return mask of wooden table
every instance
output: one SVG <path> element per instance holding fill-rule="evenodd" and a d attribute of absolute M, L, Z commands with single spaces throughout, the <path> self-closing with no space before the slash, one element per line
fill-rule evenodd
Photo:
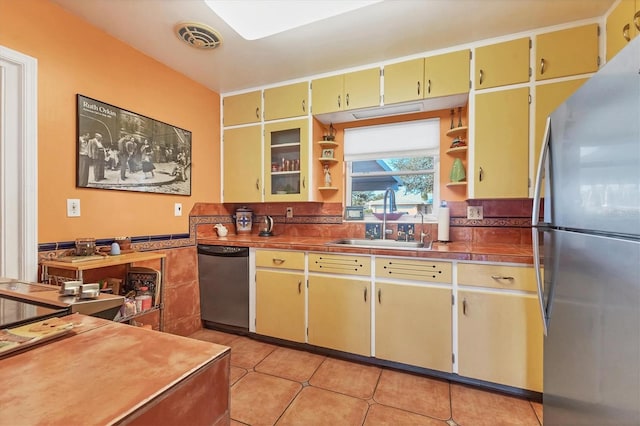
<path fill-rule="evenodd" d="M 67 316 L 75 323 L 74 331 L 69 335 L 0 359 L 0 380 L 2 384 L 0 395 L 0 425 L 31 424 L 97 425 L 116 424 L 229 424 L 229 391 L 230 349 L 224 346 L 159 332 L 133 327 L 79 314 Z"/>

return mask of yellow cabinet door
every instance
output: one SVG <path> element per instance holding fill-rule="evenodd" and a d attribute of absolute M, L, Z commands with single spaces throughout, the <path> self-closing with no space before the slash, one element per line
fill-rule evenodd
<path fill-rule="evenodd" d="M 529 107 L 529 88 L 524 88 L 515 89 L 479 94 L 475 96 L 475 144 L 474 150 L 475 168 L 473 172 L 474 180 L 474 198 L 528 198 Z"/>
<path fill-rule="evenodd" d="M 363 280 L 311 275 L 308 280 L 308 340 L 310 344 L 365 356 L 371 356 L 371 281 Z"/>
<path fill-rule="evenodd" d="M 342 75 L 335 76 L 318 79 L 312 81 L 312 112 L 314 115 L 340 111 L 342 110 L 344 101 L 343 97 L 344 89 L 344 76 Z"/>
<path fill-rule="evenodd" d="M 463 376 L 539 392 L 542 392 L 543 335 L 537 298 L 533 295 L 504 294 L 484 291 L 458 291 L 458 373 Z"/>
<path fill-rule="evenodd" d="M 308 82 L 302 82 L 294 84 L 264 90 L 264 120 L 271 120 L 287 118 L 308 115 Z"/>
<path fill-rule="evenodd" d="M 261 122 L 261 91 L 252 92 L 226 97 L 223 100 L 223 125 L 228 126 Z"/>
<path fill-rule="evenodd" d="M 588 79 L 577 79 L 562 82 L 540 85 L 536 86 L 535 119 L 534 140 L 533 144 L 534 148 L 534 161 L 533 163 L 534 171 L 537 171 L 538 163 L 545 130 L 546 120 L 549 115 L 584 83 Z"/>
<path fill-rule="evenodd" d="M 309 197 L 309 151 L 308 118 L 289 121 L 265 124 L 265 151 L 264 155 L 265 179 L 265 201 L 308 201 Z"/>
<path fill-rule="evenodd" d="M 380 102 L 380 68 L 373 68 L 371 69 L 348 73 L 344 75 L 344 110 L 349 110 L 370 107 L 379 106 Z"/>
<path fill-rule="evenodd" d="M 542 80 L 560 77 L 594 72 L 598 70 L 599 45 L 598 24 L 587 25 L 543 34 L 536 36 L 536 80 Z"/>
<path fill-rule="evenodd" d="M 384 105 L 421 99 L 424 97 L 424 74 L 425 60 L 421 58 L 413 60 L 388 65 L 384 67 Z"/>
<path fill-rule="evenodd" d="M 412 286 L 393 283 L 381 283 L 376 283 L 375 308 L 375 357 L 396 362 L 447 372 L 452 372 L 451 290 L 446 288 L 438 288 L 422 286 Z"/>
<path fill-rule="evenodd" d="M 262 183 L 261 153 L 262 149 L 261 126 L 251 126 L 224 130 L 223 136 L 223 202 L 261 202 Z"/>
<path fill-rule="evenodd" d="M 480 47 L 475 50 L 475 70 L 474 83 L 476 89 L 481 89 L 528 82 L 530 77 L 530 40 L 528 37 Z"/>
<path fill-rule="evenodd" d="M 606 19 L 606 57 L 608 61 L 620 51 L 631 39 L 637 35 L 640 30 L 636 25 L 640 26 L 640 12 L 636 18 L 634 15 L 640 8 L 640 0 L 622 0 Z"/>
<path fill-rule="evenodd" d="M 305 279 L 303 273 L 281 272 L 258 270 L 256 274 L 256 333 L 264 335 L 297 342 L 305 342 Z"/>
<path fill-rule="evenodd" d="M 424 81 L 425 87 L 424 98 L 432 98 L 457 94 L 468 93 L 469 89 L 470 50 L 460 51 L 428 57 L 424 61 Z"/>

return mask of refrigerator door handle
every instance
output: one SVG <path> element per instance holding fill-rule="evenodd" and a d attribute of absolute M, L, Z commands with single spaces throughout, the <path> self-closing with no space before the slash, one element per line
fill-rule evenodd
<path fill-rule="evenodd" d="M 544 172 L 544 166 L 549 147 L 550 135 L 550 116 L 548 116 L 546 121 L 545 130 L 542 147 L 541 148 L 534 189 L 532 215 L 532 226 L 534 227 L 539 224 L 540 207 L 542 180 L 542 176 Z"/>
<path fill-rule="evenodd" d="M 547 310 L 545 305 L 541 271 L 540 253 L 539 246 L 540 248 L 538 229 L 532 227 L 532 239 L 534 267 L 537 287 L 537 293 L 541 317 L 544 337 L 548 335 L 548 319 L 546 314 Z"/>

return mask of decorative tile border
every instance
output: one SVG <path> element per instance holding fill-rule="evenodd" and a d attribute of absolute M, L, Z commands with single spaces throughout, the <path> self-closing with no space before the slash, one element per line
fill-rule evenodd
<path fill-rule="evenodd" d="M 454 217 L 450 219 L 450 226 L 463 227 L 513 227 L 522 228 L 531 227 L 531 218 L 487 218 L 480 220 L 475 219 L 457 218 Z"/>

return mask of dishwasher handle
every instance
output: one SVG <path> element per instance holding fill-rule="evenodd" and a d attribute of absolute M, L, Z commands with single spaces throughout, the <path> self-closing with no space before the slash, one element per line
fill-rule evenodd
<path fill-rule="evenodd" d="M 198 254 L 221 257 L 249 257 L 249 249 L 246 247 L 220 246 L 216 245 L 211 245 L 199 244 L 197 247 Z"/>

